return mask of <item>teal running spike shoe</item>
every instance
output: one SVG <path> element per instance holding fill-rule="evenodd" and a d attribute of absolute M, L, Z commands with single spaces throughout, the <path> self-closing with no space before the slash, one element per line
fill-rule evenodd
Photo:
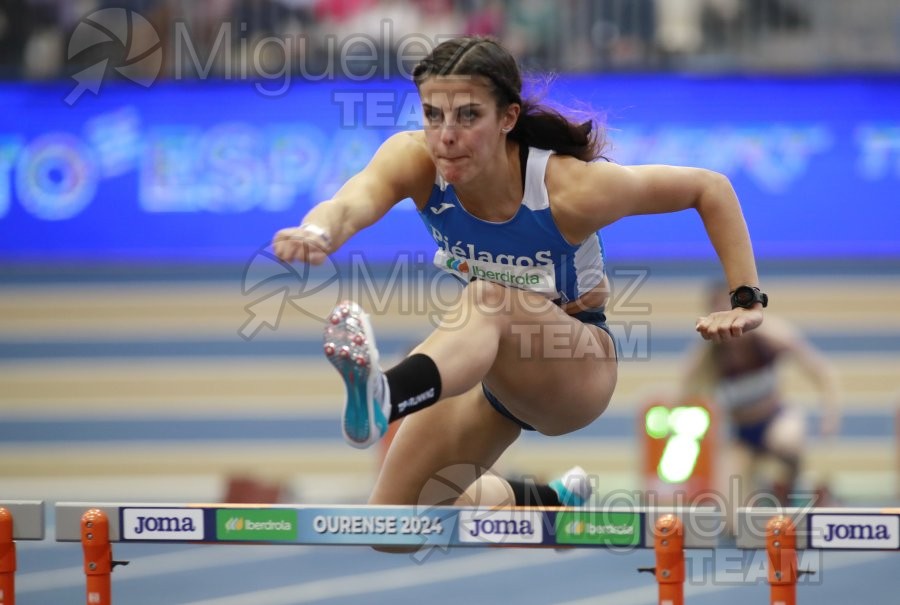
<path fill-rule="evenodd" d="M 593 489 L 587 474 L 580 466 L 576 466 L 567 471 L 560 477 L 550 482 L 549 485 L 557 494 L 562 505 L 569 507 L 575 507 L 584 506 L 589 500 L 592 494 Z"/>
<path fill-rule="evenodd" d="M 378 352 L 368 316 L 356 302 L 344 301 L 335 308 L 328 318 L 323 338 L 324 351 L 328 359 L 337 370 L 345 382 L 347 397 L 343 412 L 342 429 L 345 440 L 355 448 L 366 448 L 377 442 L 387 432 L 390 409 L 390 402 L 386 379 L 378 363 Z"/>

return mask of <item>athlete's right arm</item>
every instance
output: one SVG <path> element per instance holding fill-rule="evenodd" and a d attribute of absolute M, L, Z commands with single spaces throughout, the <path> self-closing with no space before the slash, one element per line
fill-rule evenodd
<path fill-rule="evenodd" d="M 319 203 L 304 217 L 299 226 L 278 230 L 273 240 L 273 249 L 278 258 L 287 261 L 298 261 L 318 264 L 325 260 L 326 255 L 335 251 L 357 232 L 375 223 L 400 201 L 407 198 L 422 200 L 426 198 L 434 182 L 434 167 L 420 134 L 415 132 L 401 132 L 388 138 L 375 153 L 367 166 L 347 181 L 331 199 Z"/>

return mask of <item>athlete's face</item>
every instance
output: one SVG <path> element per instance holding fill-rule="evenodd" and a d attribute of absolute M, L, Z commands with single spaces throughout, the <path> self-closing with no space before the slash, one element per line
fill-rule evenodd
<path fill-rule="evenodd" d="M 439 172 L 447 182 L 454 184 L 464 183 L 477 176 L 487 166 L 493 166 L 498 153 L 505 153 L 505 147 L 501 145 L 506 136 L 503 130 L 512 128 L 518 115 L 518 105 L 512 105 L 500 112 L 488 86 L 482 78 L 470 76 L 442 76 L 428 78 L 419 87 L 423 108 L 424 127 L 429 151 Z"/>

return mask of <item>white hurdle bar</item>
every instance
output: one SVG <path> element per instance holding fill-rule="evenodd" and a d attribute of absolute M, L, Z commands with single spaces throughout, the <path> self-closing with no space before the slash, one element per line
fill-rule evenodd
<path fill-rule="evenodd" d="M 739 508 L 738 513 L 738 525 L 736 533 L 737 547 L 741 549 L 767 549 L 767 525 L 773 517 L 782 517 L 790 521 L 794 528 L 796 549 L 839 550 L 900 550 L 900 508 Z"/>
<path fill-rule="evenodd" d="M 445 546 L 553 547 L 654 548 L 654 527 L 660 517 L 676 514 L 684 525 L 684 548 L 714 549 L 724 521 L 722 513 L 711 507 L 616 507 L 603 509 L 540 507 L 484 508 L 422 506 L 314 505 L 254 505 L 60 502 L 56 504 L 56 541 L 81 541 L 82 515 L 90 509 L 102 511 L 109 519 L 109 542 L 154 542 L 257 543 L 319 545 L 403 546 L 410 547 Z"/>
<path fill-rule="evenodd" d="M 44 503 L 40 501 L 14 501 L 0 500 L 0 605 L 15 605 L 15 573 L 17 568 L 16 545 L 15 540 L 44 540 Z"/>
<path fill-rule="evenodd" d="M 656 558 L 655 576 L 659 587 L 659 604 L 683 605 L 684 548 L 715 549 L 725 527 L 723 512 L 710 507 L 617 507 L 604 509 L 528 507 L 491 508 L 341 505 L 254 505 L 60 502 L 56 504 L 56 541 L 83 543 L 88 605 L 111 605 L 110 574 L 113 566 L 111 542 L 150 543 L 154 542 L 297 545 L 350 545 L 384 547 L 447 547 L 654 548 Z M 767 550 L 772 605 L 796 604 L 797 550 L 806 548 L 828 550 L 900 550 L 900 508 L 742 508 L 738 510 L 737 548 Z"/>
<path fill-rule="evenodd" d="M 43 540 L 45 536 L 44 502 L 37 500 L 0 500 L 0 508 L 7 510 L 12 517 L 12 540 Z"/>
<path fill-rule="evenodd" d="M 376 547 L 443 547 L 654 548 L 656 555 L 655 577 L 659 585 L 660 604 L 683 605 L 684 548 L 713 549 L 724 526 L 724 514 L 711 507 L 617 507 L 604 509 L 529 507 L 483 508 L 407 506 L 379 506 L 253 505 L 61 502 L 56 504 L 56 541 L 83 543 L 88 605 L 111 605 L 110 575 L 114 566 L 110 544 L 116 542 L 142 543 L 146 542 L 299 545 L 352 545 Z"/>

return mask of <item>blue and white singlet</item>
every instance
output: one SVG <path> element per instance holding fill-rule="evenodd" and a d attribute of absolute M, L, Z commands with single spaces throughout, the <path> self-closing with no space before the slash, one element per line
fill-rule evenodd
<path fill-rule="evenodd" d="M 558 229 L 551 214 L 549 198 L 544 178 L 548 161 L 553 152 L 532 147 L 528 150 L 522 203 L 515 216 L 505 222 L 490 222 L 475 217 L 463 208 L 452 186 L 444 181 L 439 173 L 427 203 L 419 213 L 439 247 L 434 258 L 435 265 L 467 283 L 476 278 L 539 293 L 562 304 L 574 300 L 595 287 L 603 280 L 605 272 L 605 256 L 599 232 L 591 235 L 578 245 L 568 243 Z"/>

